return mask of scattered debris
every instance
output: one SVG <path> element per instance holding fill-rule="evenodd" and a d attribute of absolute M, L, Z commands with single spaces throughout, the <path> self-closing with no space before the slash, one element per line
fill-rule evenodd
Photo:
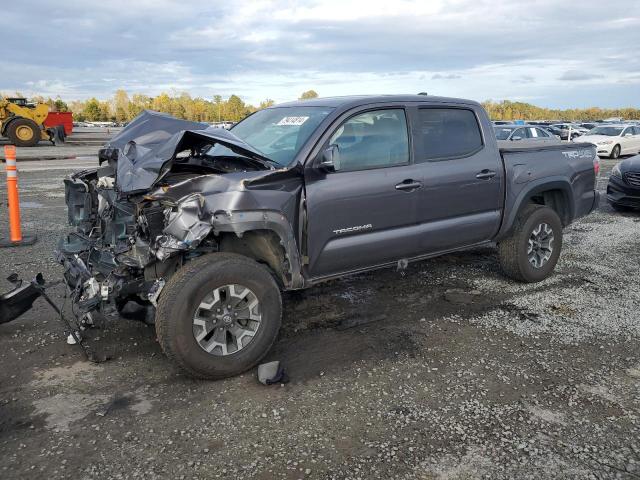
<path fill-rule="evenodd" d="M 265 385 L 288 383 L 289 379 L 279 361 L 274 361 L 259 365 L 258 370 L 258 380 Z"/>

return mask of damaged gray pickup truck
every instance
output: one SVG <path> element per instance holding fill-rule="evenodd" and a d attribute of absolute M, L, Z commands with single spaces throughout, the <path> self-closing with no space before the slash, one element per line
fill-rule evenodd
<path fill-rule="evenodd" d="M 282 316 L 281 290 L 301 289 L 346 274 L 395 265 L 481 245 L 497 245 L 499 259 L 506 275 L 523 282 L 538 282 L 551 275 L 561 251 L 563 227 L 596 208 L 599 200 L 594 184 L 599 166 L 594 146 L 585 144 L 499 146 L 487 114 L 477 102 L 456 99 L 411 95 L 328 98 L 288 103 L 258 111 L 228 131 L 145 111 L 100 151 L 100 168 L 78 172 L 65 181 L 69 221 L 77 229 L 60 240 L 57 255 L 78 311 L 116 315 L 130 300 L 149 308 L 163 351 L 181 368 L 194 377 L 214 379 L 239 374 L 256 364 L 269 350 L 277 336 Z"/>

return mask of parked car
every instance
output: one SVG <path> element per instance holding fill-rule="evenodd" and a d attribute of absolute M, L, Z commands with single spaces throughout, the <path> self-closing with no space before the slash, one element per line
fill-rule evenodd
<path fill-rule="evenodd" d="M 487 112 L 473 101 L 417 95 L 325 98 L 293 102 L 257 111 L 228 131 L 145 111 L 100 150 L 101 167 L 72 174 L 65 182 L 69 220 L 76 230 L 60 239 L 57 254 L 78 315 L 96 310 L 115 317 L 127 302 L 134 301 L 154 311 L 157 336 L 165 354 L 191 376 L 214 379 L 238 374 L 256 364 L 268 352 L 278 333 L 282 315 L 281 291 L 300 289 L 349 274 L 396 265 L 482 245 L 496 245 L 504 274 L 520 282 L 538 282 L 551 275 L 559 258 L 564 227 L 597 207 L 599 197 L 595 187 L 598 160 L 593 145 L 573 143 L 546 145 L 518 142 L 499 148 Z"/>
<path fill-rule="evenodd" d="M 565 123 L 559 124 L 554 124 L 550 126 L 560 131 L 559 137 L 563 140 L 569 140 L 569 132 L 571 132 L 571 140 L 572 140 L 586 133 L 588 130 L 584 128 L 577 125 Z"/>
<path fill-rule="evenodd" d="M 634 125 L 624 124 L 614 124 L 610 125 L 603 125 L 596 127 L 580 138 L 580 142 L 588 142 L 596 145 L 598 156 L 606 156 L 615 159 L 622 155 L 637 154 L 640 150 L 640 127 Z"/>
<path fill-rule="evenodd" d="M 543 127 L 535 126 L 509 125 L 494 126 L 494 128 L 496 135 L 496 139 L 500 141 L 511 141 L 530 140 L 538 142 L 541 141 L 549 143 L 550 142 L 556 142 L 557 138 L 550 132 Z"/>
<path fill-rule="evenodd" d="M 614 209 L 622 211 L 632 208 L 636 209 L 640 208 L 640 155 L 635 156 L 624 160 L 615 165 L 612 170 L 609 179 L 607 189 L 607 199 Z"/>

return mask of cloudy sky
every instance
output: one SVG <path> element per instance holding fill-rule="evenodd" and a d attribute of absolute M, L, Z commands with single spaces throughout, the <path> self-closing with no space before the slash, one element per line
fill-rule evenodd
<path fill-rule="evenodd" d="M 416 93 L 424 90 L 432 94 L 472 98 L 521 100 L 549 107 L 603 107 L 640 106 L 640 7 L 637 0 L 581 0 L 576 2 L 553 0 L 419 0 L 253 1 L 93 0 L 19 0 L 2 6 L 3 37 L 12 47 L 3 49 L 0 59 L 0 91 L 59 96 L 66 100 L 94 96 L 105 98 L 121 87 L 132 93 L 156 94 L 174 89 L 209 98 L 215 94 L 226 96 L 235 93 L 252 104 L 269 97 L 279 102 L 296 98 L 302 91 L 313 88 L 323 96 L 363 93 Z"/>

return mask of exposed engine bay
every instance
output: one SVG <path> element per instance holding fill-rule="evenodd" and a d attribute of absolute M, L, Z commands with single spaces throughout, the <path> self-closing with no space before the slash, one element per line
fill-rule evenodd
<path fill-rule="evenodd" d="M 65 268 L 64 277 L 79 312 L 99 311 L 105 316 L 116 315 L 129 300 L 144 306 L 154 305 L 165 283 L 184 263 L 197 256 L 222 250 L 246 254 L 268 264 L 283 286 L 294 288 L 302 283 L 294 233 L 297 223 L 296 214 L 302 183 L 300 171 L 279 167 L 225 130 L 209 128 L 153 112 L 144 112 L 99 152 L 100 167 L 75 173 L 64 181 L 69 223 L 77 229 L 60 239 L 55 257 Z"/>

